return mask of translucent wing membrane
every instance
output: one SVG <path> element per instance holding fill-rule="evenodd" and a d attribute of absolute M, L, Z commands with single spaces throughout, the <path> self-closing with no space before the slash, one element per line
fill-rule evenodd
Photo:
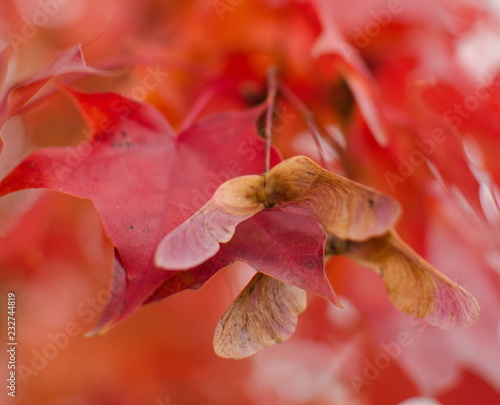
<path fill-rule="evenodd" d="M 431 324 L 447 329 L 455 327 L 465 327 L 475 322 L 478 318 L 480 310 L 477 302 L 471 294 L 439 272 L 412 249 L 393 231 L 381 237 L 373 238 L 364 242 L 340 241 L 337 237 L 329 241 L 330 246 L 334 245 L 337 253 L 341 253 L 371 268 L 381 275 L 391 300 L 397 308 L 413 316 L 422 317 Z"/>
<path fill-rule="evenodd" d="M 295 330 L 298 315 L 305 310 L 307 303 L 305 291 L 270 277 L 261 273 L 257 273 L 228 309 L 217 325 L 214 338 L 214 350 L 219 357 L 238 359 L 250 356 L 262 349 L 276 343 L 284 342 L 292 335 Z"/>
<path fill-rule="evenodd" d="M 156 251 L 155 258 L 157 266 L 170 270 L 186 270 L 194 267 L 204 262 L 215 255 L 220 250 L 220 243 L 228 242 L 234 234 L 236 226 L 240 223 L 263 209 L 263 205 L 255 200 L 253 190 L 261 184 L 263 180 L 261 175 L 239 177 L 225 182 L 218 188 L 212 198 L 199 210 L 191 217 L 166 236 L 160 243 Z"/>

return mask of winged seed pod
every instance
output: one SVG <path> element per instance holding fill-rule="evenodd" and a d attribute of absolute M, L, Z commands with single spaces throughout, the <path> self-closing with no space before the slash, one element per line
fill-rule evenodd
<path fill-rule="evenodd" d="M 273 278 L 262 273 L 257 273 L 230 306 L 217 325 L 214 337 L 214 350 L 218 356 L 226 358 L 240 359 L 251 355 L 268 346 L 286 341 L 295 331 L 298 315 L 306 309 L 307 303 L 306 291 Z"/>
<path fill-rule="evenodd" d="M 237 177 L 221 184 L 210 200 L 191 217 L 168 234 L 159 244 L 155 256 L 156 265 L 167 270 L 186 270 L 197 266 L 216 254 L 220 247 L 220 243 L 228 242 L 234 234 L 236 225 L 264 209 L 274 207 L 300 214 L 314 216 L 327 232 L 344 239 L 360 241 L 386 233 L 397 221 L 401 212 L 400 204 L 390 196 L 325 170 L 305 156 L 296 156 L 280 163 L 267 173 Z"/>
<path fill-rule="evenodd" d="M 314 217 L 329 235 L 325 247 L 325 254 L 343 254 L 372 269 L 380 275 L 395 306 L 408 314 L 426 319 L 429 323 L 445 328 L 468 326 L 477 320 L 480 308 L 472 295 L 435 269 L 400 239 L 393 228 L 401 213 L 400 205 L 392 197 L 323 169 L 306 157 L 298 156 L 283 161 L 267 173 L 237 177 L 222 184 L 207 203 L 191 217 L 164 237 L 156 250 L 156 264 L 167 270 L 189 270 L 217 254 L 221 244 L 231 240 L 238 224 L 265 209 L 275 209 Z M 214 350 L 221 357 L 238 359 L 247 357 L 266 347 L 286 340 L 294 332 L 298 316 L 306 307 L 306 291 L 259 272 L 253 278 L 231 305 L 218 323 L 214 338 Z"/>
<path fill-rule="evenodd" d="M 386 287 L 390 299 L 397 308 L 415 317 L 422 317 L 429 323 L 445 329 L 456 327 L 466 327 L 477 321 L 480 311 L 478 303 L 472 295 L 460 286 L 446 277 L 420 256 L 409 246 L 403 241 L 395 231 L 392 230 L 384 235 L 360 242 L 342 240 L 334 235 L 329 235 L 326 246 L 326 252 L 332 254 L 342 254 L 370 268 L 380 275 Z"/>

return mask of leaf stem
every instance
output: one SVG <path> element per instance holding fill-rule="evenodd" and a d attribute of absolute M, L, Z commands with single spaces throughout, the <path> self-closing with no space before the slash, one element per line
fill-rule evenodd
<path fill-rule="evenodd" d="M 272 66 L 268 71 L 267 76 L 268 92 L 266 100 L 267 108 L 265 120 L 264 137 L 265 135 L 265 172 L 269 172 L 270 168 L 271 143 L 272 137 L 272 120 L 274 109 L 275 102 L 277 91 L 277 70 L 276 66 Z"/>
<path fill-rule="evenodd" d="M 327 169 L 327 164 L 319 138 L 321 134 L 314 120 L 313 113 L 307 107 L 304 103 L 287 85 L 282 82 L 279 83 L 279 88 L 285 98 L 301 113 L 305 120 L 308 128 L 311 134 L 321 159 L 322 166 Z"/>

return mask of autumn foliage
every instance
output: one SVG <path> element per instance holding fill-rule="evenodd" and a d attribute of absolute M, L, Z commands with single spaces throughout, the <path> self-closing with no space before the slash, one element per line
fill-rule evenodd
<path fill-rule="evenodd" d="M 85 6 L 56 1 L 39 2 L 35 11 L 27 1 L 5 2 L 4 50 L 0 52 L 0 78 L 4 81 L 0 105 L 0 125 L 2 138 L 0 191 L 2 292 L 14 291 L 18 298 L 18 343 L 16 401 L 20 403 L 165 404 L 421 404 L 494 403 L 500 399 L 500 378 L 490 359 L 499 354 L 497 332 L 500 210 L 498 192 L 499 102 L 497 66 L 493 56 L 476 63 L 477 41 L 498 37 L 496 13 L 490 5 L 442 1 L 416 2 L 258 1 L 121 2 L 88 0 Z"/>

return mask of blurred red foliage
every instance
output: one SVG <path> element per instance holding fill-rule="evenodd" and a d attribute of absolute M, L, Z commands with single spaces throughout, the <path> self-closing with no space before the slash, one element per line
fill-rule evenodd
<path fill-rule="evenodd" d="M 108 299 L 113 253 L 92 203 L 53 192 L 23 191 L 0 199 L 0 294 L 17 293 L 18 342 L 16 403 L 40 405 L 185 404 L 308 404 L 394 405 L 421 396 L 419 404 L 495 403 L 500 401 L 499 332 L 500 215 L 498 205 L 499 96 L 498 85 L 499 54 L 497 49 L 499 12 L 493 2 L 376 0 L 343 2 L 335 0 L 186 1 L 6 0 L 0 6 L 2 43 L 13 50 L 7 70 L 7 53 L 0 57 L 0 72 L 5 72 L 4 89 L 38 74 L 59 52 L 81 43 L 88 66 L 113 72 L 109 75 L 66 75 L 60 79 L 86 92 L 111 91 L 155 105 L 177 130 L 187 119 L 252 106 L 265 98 L 265 80 L 268 67 L 277 65 L 279 76 L 313 114 L 315 126 L 325 135 L 321 143 L 327 166 L 351 178 L 394 195 L 405 208 L 398 232 L 425 258 L 476 296 L 483 311 L 477 324 L 465 330 L 442 331 L 397 311 L 390 303 L 379 277 L 341 257 L 331 259 L 326 271 L 345 308 L 341 310 L 314 295 L 309 297 L 309 309 L 300 316 L 297 331 L 285 344 L 273 346 L 247 359 L 236 361 L 217 358 L 212 349 L 213 329 L 222 314 L 253 273 L 241 263 L 225 269 L 198 292 L 187 291 L 143 308 L 103 336 L 88 338 L 82 335 L 93 327 Z M 0 159 L 2 178 L 29 153 L 45 146 L 73 146 L 85 139 L 84 124 L 53 80 L 36 95 L 32 104 L 6 122 L 1 134 L 5 144 Z M 307 125 L 307 117 L 285 98 L 279 98 L 273 143 L 288 157 L 301 153 L 321 161 Z M 163 78 L 153 75 L 157 68 L 170 74 Z M 0 378 L 6 378 L 7 368 L 1 366 Z"/>

